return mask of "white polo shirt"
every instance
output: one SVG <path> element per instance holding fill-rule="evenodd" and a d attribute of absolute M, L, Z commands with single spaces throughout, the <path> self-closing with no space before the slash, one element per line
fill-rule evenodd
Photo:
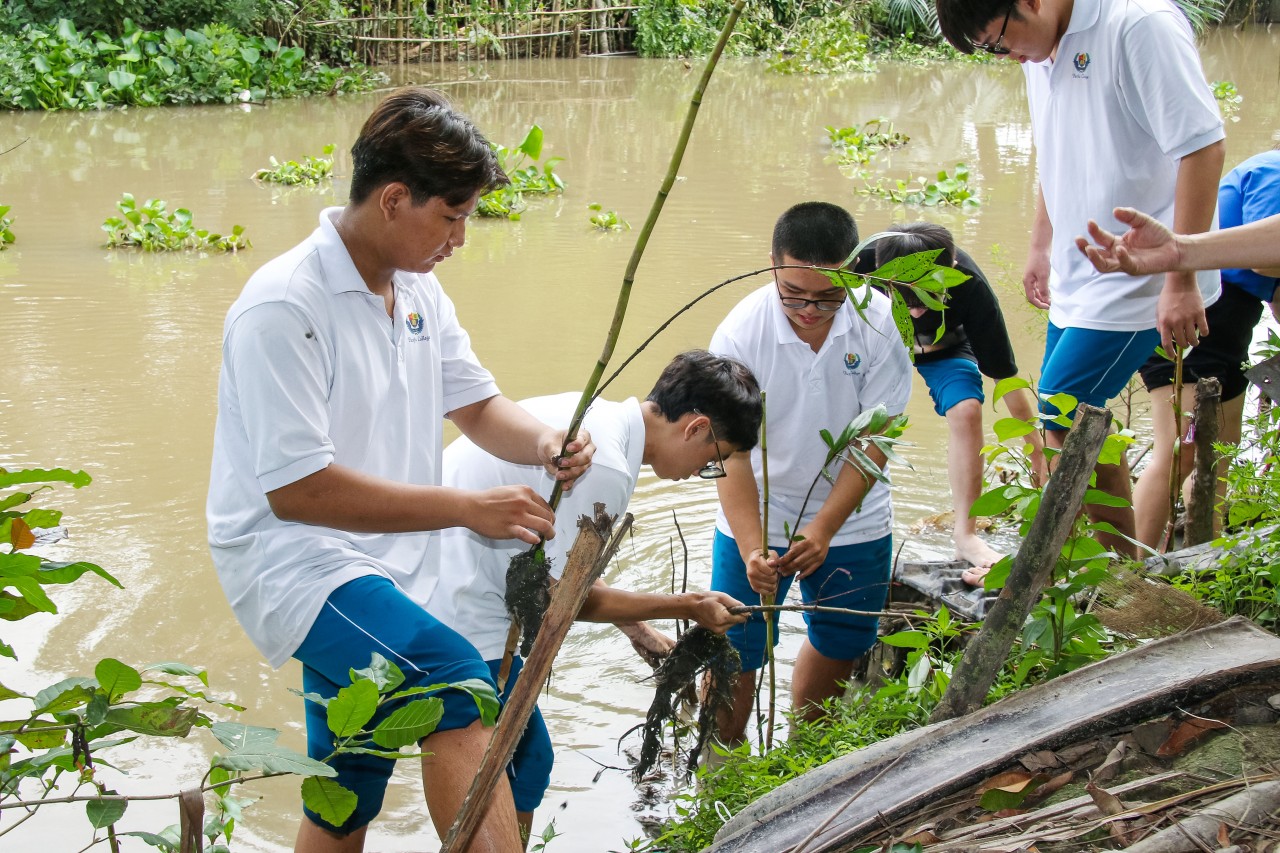
<path fill-rule="evenodd" d="M 487 661 L 501 658 L 510 624 L 505 605 L 506 574 L 511 558 L 530 547 L 516 540 L 492 540 L 465 528 L 454 528 L 441 532 L 441 578 L 426 605 L 429 612 L 470 641 Z M 594 503 L 603 503 L 610 514 L 621 515 L 627 508 L 641 468 L 645 439 L 645 429 L 639 401 L 632 397 L 622 403 L 595 400 L 583 421 L 596 447 L 591 466 L 564 497 L 556 513 L 556 536 L 545 544 L 552 575 L 558 579 L 564 567 L 565 556 L 577 537 L 577 521 L 581 515 L 594 516 Z M 541 466 L 512 464 L 488 454 L 463 436 L 444 449 L 443 484 L 473 491 L 504 485 L 527 485 L 546 498 L 555 483 Z M 581 395 L 577 392 L 521 400 L 520 405 L 536 418 L 559 429 L 567 428 Z"/>
<path fill-rule="evenodd" d="M 1040 181 L 1053 230 L 1049 320 L 1057 326 L 1132 332 L 1153 328 L 1164 275 L 1132 277 L 1123 273 L 1099 274 L 1073 243 L 1091 217 L 1111 231 L 1126 231 L 1111 215 L 1116 206 L 1138 207 L 1171 227 L 1179 159 L 1224 138 L 1223 125 L 1213 96 L 1206 83 L 1192 32 L 1182 13 L 1168 0 L 1074 0 L 1071 20 L 1059 44 L 1056 60 L 1024 64 Z M 1205 305 L 1215 302 L 1221 288 L 1217 270 L 1196 274 Z"/>
<path fill-rule="evenodd" d="M 477 361 L 450 302 L 433 274 L 395 273 L 395 317 L 387 316 L 383 299 L 369 291 L 332 224 L 342 208 L 323 211 L 318 229 L 301 244 L 255 272 L 226 317 L 207 518 L 209 541 L 218 576 L 232 608 L 250 638 L 273 666 L 281 666 L 302 642 L 329 594 L 343 583 L 368 574 L 389 577 L 415 601 L 426 602 L 436 581 L 438 537 L 430 533 L 366 534 L 280 520 L 271 512 L 266 493 L 304 478 L 334 463 L 389 480 L 422 485 L 439 485 L 443 419 L 451 411 L 499 394 L 492 377 Z"/>
<path fill-rule="evenodd" d="M 826 339 L 817 353 L 800 339 L 781 308 L 775 284 L 771 282 L 743 299 L 717 328 L 709 348 L 713 353 L 738 359 L 752 370 L 766 395 L 770 501 L 769 540 L 772 547 L 785 546 L 784 521 L 794 530 L 811 521 L 830 493 L 832 485 L 819 475 L 828 450 L 819 433 L 823 428 L 837 436 L 858 414 L 883 402 L 892 415 L 903 413 L 910 395 L 912 369 L 907 351 L 892 318 L 889 299 L 874 290 L 863 321 L 847 301 L 834 315 Z M 843 545 L 872 541 L 892 532 L 892 508 L 888 488 L 876 481 L 867 493 L 859 511 L 851 514 L 830 544 Z M 757 483 L 763 481 L 761 450 L 757 446 L 750 455 Z M 717 515 L 717 528 L 726 535 L 733 536 L 722 508 Z M 802 519 L 796 519 L 810 487 L 814 488 Z M 840 473 L 833 465 L 831 475 Z"/>

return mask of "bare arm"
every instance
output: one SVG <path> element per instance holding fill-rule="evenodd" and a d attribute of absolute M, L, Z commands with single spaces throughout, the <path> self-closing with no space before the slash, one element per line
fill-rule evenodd
<path fill-rule="evenodd" d="M 534 545 L 540 535 L 548 539 L 554 536 L 553 516 L 547 502 L 526 486 L 509 486 L 475 492 L 439 486 L 414 485 L 379 478 L 335 463 L 322 470 L 266 494 L 273 513 L 282 520 L 363 533 L 390 533 L 438 530 L 450 527 L 467 527 L 484 536 L 497 539 L 519 539 Z"/>
<path fill-rule="evenodd" d="M 819 568 L 826 559 L 831 540 L 851 514 L 860 506 L 865 495 L 876 482 L 870 474 L 866 474 L 852 464 L 843 462 L 831 491 L 811 522 L 797 531 L 803 539 L 792 544 L 786 554 L 775 562 L 779 572 L 804 577 Z M 882 471 L 888 459 L 874 446 L 869 444 L 862 449 Z"/>
<path fill-rule="evenodd" d="M 1077 246 L 1101 272 L 1123 271 L 1133 275 L 1152 274 L 1166 271 L 1229 268 L 1253 268 L 1261 275 L 1280 277 L 1280 262 L 1280 213 L 1236 228 L 1191 235 L 1176 235 L 1152 217 L 1132 208 L 1117 208 L 1114 213 L 1115 218 L 1131 229 L 1118 237 L 1090 221 L 1087 227 L 1094 243 L 1082 236 L 1076 239 Z"/>
<path fill-rule="evenodd" d="M 689 592 L 677 594 L 659 594 L 628 591 L 611 587 L 598 581 L 591 589 L 585 602 L 577 617 L 578 621 L 618 623 L 626 624 L 659 619 L 690 619 L 718 633 L 722 633 L 733 625 L 745 621 L 748 616 L 729 614 L 728 609 L 742 604 L 730 596 L 719 592 Z"/>
<path fill-rule="evenodd" d="M 777 574 L 773 567 L 767 565 L 765 551 L 767 544 L 763 538 L 760 504 L 760 492 L 754 476 L 749 453 L 736 453 L 723 461 L 727 476 L 716 481 L 719 499 L 741 557 L 746 565 L 748 579 L 753 590 L 762 595 L 771 595 L 777 588 Z"/>
<path fill-rule="evenodd" d="M 1042 189 L 1037 183 L 1037 196 L 1035 212 L 1031 232 L 1031 240 L 1023 280 L 1024 292 L 1029 303 L 1038 308 L 1047 309 L 1050 304 L 1049 284 L 1050 270 L 1050 255 L 1052 240 L 1052 225 L 1049 219 Z"/>
<path fill-rule="evenodd" d="M 568 457 L 556 461 L 562 446 L 565 431 L 552 429 L 526 412 L 521 406 L 502 396 L 495 396 L 449 412 L 449 417 L 470 440 L 494 456 L 513 463 L 543 465 L 550 475 L 563 482 L 567 491 L 589 465 L 595 448 L 585 430 L 567 447 Z"/>
<path fill-rule="evenodd" d="M 1199 234 L 1207 231 L 1212 224 L 1217 202 L 1217 185 L 1225 160 L 1225 143 L 1218 141 L 1182 158 L 1179 162 L 1175 194 L 1173 232 L 1180 234 Z M 1173 352 L 1176 345 L 1187 346 L 1196 344 L 1199 335 L 1209 331 L 1195 273 L 1188 271 L 1170 271 L 1166 276 L 1157 307 L 1157 326 L 1162 338 L 1162 344 L 1167 352 Z"/>

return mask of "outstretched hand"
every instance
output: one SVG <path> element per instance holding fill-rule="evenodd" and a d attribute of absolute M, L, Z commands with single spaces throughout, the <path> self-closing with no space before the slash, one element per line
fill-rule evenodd
<path fill-rule="evenodd" d="M 1087 230 L 1094 243 L 1082 236 L 1076 238 L 1076 244 L 1099 272 L 1106 273 L 1122 271 L 1131 275 L 1145 275 L 1170 271 L 1178 268 L 1181 261 L 1181 252 L 1177 235 L 1156 219 L 1135 209 L 1122 207 L 1114 210 L 1115 219 L 1130 227 L 1128 231 L 1117 237 L 1090 219 Z"/>

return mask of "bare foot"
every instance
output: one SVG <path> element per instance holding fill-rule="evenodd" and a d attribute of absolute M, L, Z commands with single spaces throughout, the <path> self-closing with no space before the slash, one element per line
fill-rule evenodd
<path fill-rule="evenodd" d="M 993 550 L 981 538 L 974 534 L 958 536 L 955 540 L 955 554 L 957 559 L 966 561 L 972 564 L 972 568 L 965 571 L 962 575 L 964 582 L 974 586 L 981 586 L 985 576 L 993 565 L 1001 559 L 1003 555 Z"/>

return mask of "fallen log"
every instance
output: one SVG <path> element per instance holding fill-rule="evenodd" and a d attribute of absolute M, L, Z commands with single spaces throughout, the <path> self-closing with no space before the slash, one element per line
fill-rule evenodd
<path fill-rule="evenodd" d="M 1058 748 L 1100 733 L 1109 732 L 1243 685 L 1280 679 L 1280 639 L 1238 616 L 1215 626 L 1154 641 L 1021 692 L 964 717 L 934 724 L 891 738 L 839 759 L 775 789 L 727 821 L 707 852 L 722 853 L 815 853 L 848 849 L 882 827 L 936 800 L 964 790 L 1031 751 Z M 802 847 L 797 846 L 826 821 L 826 826 Z"/>
<path fill-rule="evenodd" d="M 1256 827 L 1273 818 L 1280 809 L 1280 781 L 1270 781 L 1253 785 L 1236 795 L 1208 806 L 1198 813 L 1183 819 L 1124 849 L 1132 853 L 1194 853 L 1206 849 L 1217 849 L 1219 826 L 1224 823 L 1231 827 L 1244 828 Z"/>

